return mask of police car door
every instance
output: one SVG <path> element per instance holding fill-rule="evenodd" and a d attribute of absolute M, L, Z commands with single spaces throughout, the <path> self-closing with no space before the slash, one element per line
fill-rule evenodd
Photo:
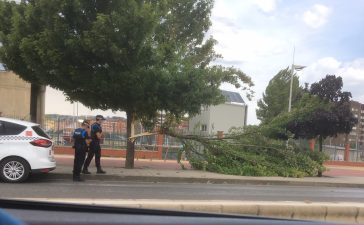
<path fill-rule="evenodd" d="M 5 142 L 3 137 L 5 136 L 5 126 L 4 122 L 0 120 L 0 159 L 4 158 L 6 154 L 5 151 L 6 145 L 5 147 Z"/>

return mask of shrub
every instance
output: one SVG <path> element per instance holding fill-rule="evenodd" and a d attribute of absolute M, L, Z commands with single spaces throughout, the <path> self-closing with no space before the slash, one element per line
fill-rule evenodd
<path fill-rule="evenodd" d="M 255 128 L 249 128 L 244 131 L 238 130 L 232 131 L 228 137 L 224 139 L 210 139 L 198 137 L 183 139 L 184 145 L 183 151 L 185 151 L 193 168 L 203 170 L 220 173 L 227 174 L 247 176 L 272 176 L 295 177 L 314 176 L 325 169 L 321 164 L 327 159 L 324 154 L 317 152 L 312 152 L 295 145 L 294 142 L 287 145 L 286 141 L 272 139 L 264 136 Z"/>

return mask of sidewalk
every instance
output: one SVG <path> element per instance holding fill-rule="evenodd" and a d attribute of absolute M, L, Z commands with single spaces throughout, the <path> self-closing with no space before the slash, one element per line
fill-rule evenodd
<path fill-rule="evenodd" d="M 364 179 L 364 167 L 343 166 L 335 165 L 327 165 L 328 171 L 327 170 L 324 174 L 325 176 L 340 177 L 358 177 L 358 179 Z"/>
<path fill-rule="evenodd" d="M 295 178 L 273 177 L 259 177 L 239 176 L 219 174 L 191 169 L 187 162 L 182 162 L 187 169 L 183 170 L 177 162 L 173 160 L 166 161 L 160 160 L 142 160 L 140 159 L 135 161 L 135 169 L 127 169 L 123 168 L 126 159 L 118 158 L 102 158 L 102 162 L 103 168 L 107 171 L 106 175 L 97 175 L 95 167 L 92 163 L 89 169 L 92 174 L 87 176 L 88 180 L 132 181 L 155 182 L 191 183 L 247 184 L 264 185 L 280 185 L 303 186 L 316 186 L 339 187 L 343 187 L 364 188 L 364 177 L 342 176 L 331 176 L 317 177 Z M 57 164 L 57 168 L 49 174 L 49 179 L 69 179 L 72 170 L 73 156 L 56 155 Z M 360 168 L 359 172 L 364 174 L 364 169 Z"/>

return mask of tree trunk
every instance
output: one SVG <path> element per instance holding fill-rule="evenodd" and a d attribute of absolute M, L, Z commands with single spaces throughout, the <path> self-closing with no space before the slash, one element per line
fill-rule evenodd
<path fill-rule="evenodd" d="M 134 112 L 127 112 L 127 150 L 126 155 L 125 168 L 129 169 L 133 169 L 134 167 L 134 162 L 135 148 L 135 144 L 134 140 L 130 140 L 129 137 L 134 136 L 134 122 L 135 116 Z"/>
<path fill-rule="evenodd" d="M 39 89 L 39 85 L 33 84 L 31 84 L 30 102 L 30 120 L 35 123 L 36 123 L 37 115 L 37 102 Z"/>
<path fill-rule="evenodd" d="M 323 148 L 323 138 L 320 134 L 319 139 L 319 151 L 322 152 Z"/>
<path fill-rule="evenodd" d="M 320 134 L 319 139 L 319 152 L 322 152 L 323 148 L 323 138 Z M 318 173 L 318 177 L 322 177 L 322 171 L 319 171 Z"/>
<path fill-rule="evenodd" d="M 32 122 L 40 124 L 42 127 L 44 124 L 45 102 L 45 96 L 46 86 L 42 85 L 34 84 L 32 82 L 31 86 L 30 105 L 30 119 Z"/>

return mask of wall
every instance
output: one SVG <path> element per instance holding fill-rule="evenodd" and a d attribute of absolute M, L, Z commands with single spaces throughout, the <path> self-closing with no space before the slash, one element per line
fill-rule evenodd
<path fill-rule="evenodd" d="M 196 134 L 211 134 L 215 135 L 218 131 L 222 131 L 227 134 L 231 127 L 240 127 L 246 125 L 246 112 L 247 108 L 245 105 L 237 104 L 225 103 L 215 106 L 211 106 L 207 108 L 202 110 L 200 114 L 190 119 L 189 124 L 189 132 L 193 132 Z M 202 123 L 207 125 L 207 131 L 205 132 L 201 131 L 201 127 Z M 200 125 L 197 128 L 196 125 Z"/>
<path fill-rule="evenodd" d="M 210 107 L 210 124 L 211 130 L 209 131 L 213 134 L 217 133 L 217 131 L 223 131 L 224 133 L 228 133 L 229 129 L 233 127 L 241 127 L 246 125 L 245 113 L 246 107 L 245 105 L 242 105 L 227 103 L 223 104 L 222 104 L 215 106 Z"/>
<path fill-rule="evenodd" d="M 11 72 L 0 72 L 0 111 L 3 117 L 4 116 L 23 119 L 30 120 L 30 84 L 22 80 L 18 76 Z"/>
<path fill-rule="evenodd" d="M 210 112 L 209 107 L 204 107 L 201 109 L 201 113 L 193 117 L 189 120 L 189 127 L 188 131 L 192 133 L 201 134 L 208 134 L 208 131 L 212 129 L 211 128 L 209 125 L 210 117 Z M 207 131 L 205 132 L 201 131 L 201 125 L 203 124 L 207 125 Z"/>

